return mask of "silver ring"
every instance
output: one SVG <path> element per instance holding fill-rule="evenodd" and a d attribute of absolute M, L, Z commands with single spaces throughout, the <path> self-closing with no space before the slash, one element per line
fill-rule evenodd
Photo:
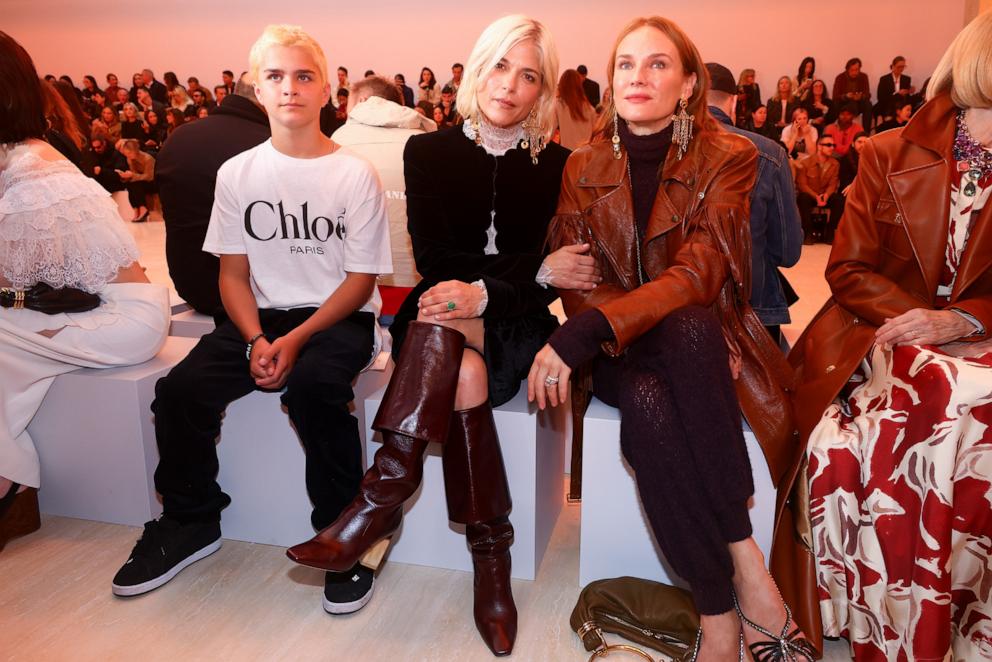
<path fill-rule="evenodd" d="M 559 377 L 555 376 L 546 376 L 545 383 L 548 388 L 553 387 L 559 383 Z"/>

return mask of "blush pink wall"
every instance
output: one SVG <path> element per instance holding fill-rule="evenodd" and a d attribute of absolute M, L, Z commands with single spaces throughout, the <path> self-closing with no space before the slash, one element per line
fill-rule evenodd
<path fill-rule="evenodd" d="M 173 69 L 183 82 L 192 74 L 211 86 L 219 82 L 221 69 L 244 70 L 248 49 L 264 25 L 275 21 L 301 24 L 321 42 L 332 68 L 343 63 L 355 79 L 367 68 L 391 75 L 401 71 L 411 83 L 424 65 L 432 67 L 440 80 L 447 80 L 451 62 L 465 60 L 481 28 L 500 15 L 523 11 L 545 22 L 557 39 L 563 69 L 585 62 L 593 79 L 605 82 L 605 60 L 618 29 L 635 16 L 659 13 L 677 21 L 691 36 L 707 61 L 720 61 L 736 74 L 744 67 L 756 68 L 763 95 L 770 96 L 779 75 L 793 75 L 805 54 L 817 57 L 817 73 L 830 84 L 849 57 L 860 56 L 873 87 L 895 54 L 905 55 L 914 84 L 921 85 L 964 22 L 967 0 L 908 0 L 877 2 L 870 0 L 824 0 L 808 3 L 762 0 L 629 0 L 625 2 L 544 0 L 496 5 L 453 0 L 414 3 L 395 0 L 332 2 L 312 0 L 243 0 L 235 3 L 210 0 L 129 1 L 91 0 L 2 0 L 2 29 L 20 41 L 33 56 L 40 73 L 68 74 L 79 84 L 83 74 L 94 74 L 102 86 L 105 72 L 115 71 L 124 83 L 136 71 L 148 66 L 158 74 Z"/>

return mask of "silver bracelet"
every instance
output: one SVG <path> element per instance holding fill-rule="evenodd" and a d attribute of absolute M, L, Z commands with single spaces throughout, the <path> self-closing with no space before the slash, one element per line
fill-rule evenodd
<path fill-rule="evenodd" d="M 250 360 L 251 353 L 254 345 L 260 338 L 264 337 L 264 332 L 260 332 L 255 335 L 247 342 L 246 349 L 246 359 Z"/>

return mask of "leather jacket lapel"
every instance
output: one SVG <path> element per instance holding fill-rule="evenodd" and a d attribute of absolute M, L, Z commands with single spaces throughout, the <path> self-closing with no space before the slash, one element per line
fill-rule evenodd
<path fill-rule="evenodd" d="M 929 293 L 936 292 L 944 262 L 944 254 L 947 243 L 950 202 L 949 181 L 950 176 L 948 164 L 942 158 L 930 163 L 914 167 L 908 170 L 890 173 L 886 178 L 912 245 Z M 921 200 L 927 201 L 926 205 L 920 205 Z"/>
<path fill-rule="evenodd" d="M 634 243 L 634 228 L 632 223 L 625 220 L 634 218 L 630 185 L 623 185 L 627 177 L 627 154 L 620 159 L 606 158 L 604 154 L 591 160 L 581 172 L 577 182 L 578 188 L 593 189 L 594 199 L 583 211 L 591 235 L 586 239 L 594 244 L 609 263 L 623 288 L 630 291 L 640 284 L 630 276 L 637 273 L 636 260 L 632 252 L 624 253 L 622 247 L 632 247 Z M 603 205 L 609 206 L 609 213 L 596 213 L 595 209 Z M 617 241 L 617 234 L 623 238 Z"/>

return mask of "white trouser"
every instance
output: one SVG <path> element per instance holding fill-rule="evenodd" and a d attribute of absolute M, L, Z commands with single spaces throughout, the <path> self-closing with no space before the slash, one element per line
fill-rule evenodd
<path fill-rule="evenodd" d="M 169 293 L 165 285 L 141 283 L 107 284 L 99 294 L 103 302 L 100 307 L 87 313 L 48 315 L 28 310 L 0 309 L 0 476 L 27 486 L 38 487 L 41 482 L 38 456 L 27 429 L 56 376 L 80 367 L 105 368 L 136 364 L 153 358 L 165 342 L 170 322 Z M 41 334 L 42 330 L 58 331 L 51 338 Z"/>

